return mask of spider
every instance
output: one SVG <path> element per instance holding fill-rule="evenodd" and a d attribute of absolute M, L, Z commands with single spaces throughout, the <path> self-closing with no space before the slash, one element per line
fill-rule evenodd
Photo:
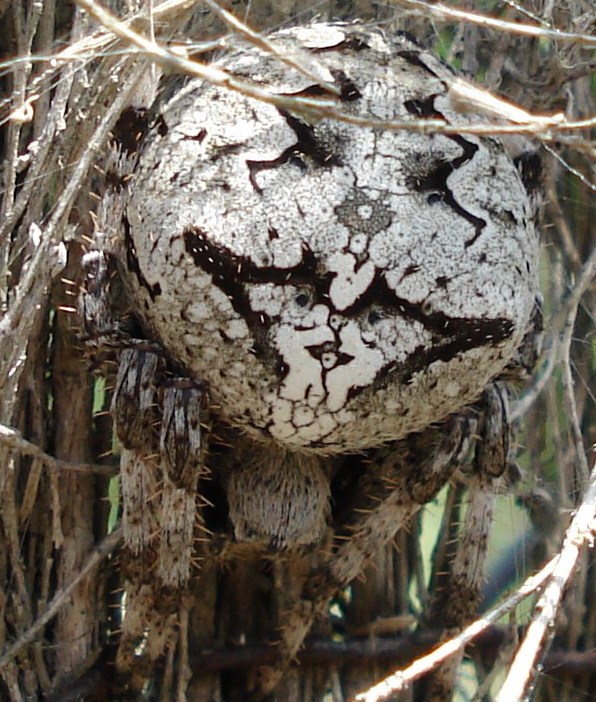
<path fill-rule="evenodd" d="M 219 65 L 239 78 L 267 88 L 276 99 L 268 103 L 195 80 L 171 90 L 147 112 L 128 110 L 116 128 L 109 189 L 100 208 L 95 246 L 84 258 L 86 286 L 80 302 L 88 343 L 118 360 L 111 412 L 121 449 L 126 611 L 115 665 L 132 689 L 140 692 L 174 629 L 176 608 L 189 582 L 211 562 L 223 563 L 250 554 L 282 564 L 301 559 L 308 565 L 279 621 L 278 663 L 260 669 L 252 683 L 256 698 L 272 693 L 315 620 L 326 611 L 330 598 L 353 580 L 376 549 L 390 540 L 464 466 L 485 485 L 500 480 L 510 459 L 504 379 L 514 366 L 529 365 L 525 350 L 535 336 L 538 244 L 521 159 L 513 159 L 497 139 L 457 133 L 438 134 L 390 130 L 379 122 L 433 119 L 465 125 L 479 119 L 459 112 L 450 97 L 453 75 L 441 62 L 408 38 L 357 25 L 313 24 L 276 33 L 271 40 L 295 62 L 291 64 L 253 47 L 224 58 Z M 342 122 L 316 112 L 313 100 L 346 116 Z"/>

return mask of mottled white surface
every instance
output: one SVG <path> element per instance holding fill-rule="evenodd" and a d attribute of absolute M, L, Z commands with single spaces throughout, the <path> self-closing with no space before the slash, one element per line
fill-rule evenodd
<path fill-rule="evenodd" d="M 213 403 L 226 419 L 257 437 L 271 438 L 288 447 L 332 453 L 366 448 L 423 428 L 474 399 L 511 358 L 526 329 L 534 301 L 537 243 L 527 196 L 517 170 L 496 140 L 363 129 L 325 119 L 308 125 L 304 118 L 194 80 L 175 96 L 149 134 L 130 188 L 122 244 L 140 316 L 174 358 L 193 375 L 208 382 Z M 386 119 L 414 119 L 422 112 L 452 121 L 471 119 L 452 113 L 446 95 L 447 68 L 404 38 L 387 39 L 370 29 L 317 26 L 279 33 L 278 42 L 305 42 L 322 73 L 358 90 L 360 97 L 338 103 L 344 111 Z M 250 49 L 223 62 L 225 68 L 286 94 L 305 90 L 313 81 L 256 50 Z"/>

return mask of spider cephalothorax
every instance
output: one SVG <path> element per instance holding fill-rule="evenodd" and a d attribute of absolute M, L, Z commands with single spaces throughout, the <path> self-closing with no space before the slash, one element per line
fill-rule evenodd
<path fill-rule="evenodd" d="M 389 541 L 402 523 L 441 488 L 468 450 L 478 411 L 465 409 L 511 362 L 528 331 L 535 302 L 538 246 L 529 198 L 517 168 L 498 140 L 468 135 L 385 130 L 377 121 L 435 118 L 464 125 L 473 119 L 456 112 L 450 101 L 451 72 L 408 39 L 356 26 L 313 25 L 274 34 L 279 49 L 304 52 L 322 83 L 254 47 L 225 58 L 220 66 L 281 96 L 323 97 L 349 120 L 344 122 L 266 103 L 198 81 L 191 81 L 155 110 L 135 153 L 119 156 L 120 186 L 105 198 L 99 221 L 108 244 L 87 259 L 90 283 L 86 310 L 99 309 L 95 335 L 104 338 L 111 307 L 96 294 L 103 275 L 107 291 L 108 265 L 100 256 L 116 257 L 127 288 L 131 310 L 148 340 L 123 341 L 125 325 L 118 323 L 119 367 L 113 410 L 123 452 L 125 536 L 134 556 L 142 550 L 143 533 L 152 530 L 151 553 L 162 553 L 157 571 L 162 582 L 175 587 L 188 581 L 197 490 L 205 475 L 205 419 L 210 409 L 227 436 L 206 464 L 226 498 L 231 537 L 276 550 L 329 544 L 330 505 L 348 541 L 326 555 L 301 610 L 298 605 L 281 651 L 290 659 L 300 639 L 331 593 L 354 577 L 377 544 Z M 345 506 L 332 494 L 331 479 L 341 469 L 341 455 L 365 451 L 370 454 Z M 494 451 L 499 467 L 488 467 L 489 441 L 476 458 L 491 481 L 507 461 L 506 443 Z M 147 512 L 146 527 L 139 523 L 139 504 Z M 486 407 L 500 404 L 489 392 Z M 163 497 L 142 500 L 152 491 Z"/>

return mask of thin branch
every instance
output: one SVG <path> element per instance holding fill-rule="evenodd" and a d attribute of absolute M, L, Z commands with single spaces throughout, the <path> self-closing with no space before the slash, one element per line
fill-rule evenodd
<path fill-rule="evenodd" d="M 423 0 L 393 0 L 397 4 L 407 7 L 421 9 L 425 14 L 429 14 L 440 20 L 452 19 L 506 32 L 526 36 L 570 42 L 596 48 L 596 36 L 553 29 L 544 26 L 512 22 L 473 12 L 461 10 L 439 3 L 430 3 Z"/>
<path fill-rule="evenodd" d="M 491 610 L 482 617 L 467 627 L 458 635 L 442 644 L 436 649 L 427 655 L 418 659 L 407 668 L 397 671 L 365 692 L 359 694 L 354 698 L 356 702 L 381 702 L 388 699 L 395 693 L 404 689 L 414 681 L 432 670 L 450 656 L 460 651 L 478 635 L 501 618 L 505 614 L 515 608 L 518 604 L 544 584 L 554 571 L 558 561 L 558 555 L 552 559 L 535 575 L 528 578 L 517 591 L 508 597 L 499 605 Z"/>
<path fill-rule="evenodd" d="M 364 662 L 391 663 L 401 659 L 422 653 L 440 640 L 441 631 L 431 630 L 397 637 L 385 638 L 370 637 L 337 641 L 314 638 L 308 639 L 297 656 L 297 662 L 303 665 L 346 665 Z M 249 643 L 242 645 L 204 650 L 191 658 L 191 669 L 196 676 L 204 676 L 208 673 L 226 672 L 250 669 L 266 664 L 272 664 L 275 660 L 277 648 L 273 645 Z M 45 702 L 77 702 L 99 689 L 107 677 L 105 652 L 93 666 L 82 671 L 76 671 L 61 681 L 60 686 L 45 697 Z M 557 651 L 549 654 L 544 661 L 544 672 L 550 678 L 561 679 L 586 673 L 596 672 L 596 652 Z M 494 652 L 502 644 L 507 630 L 500 626 L 492 626 L 473 643 L 474 653 L 479 652 L 491 658 Z"/>
<path fill-rule="evenodd" d="M 14 200 L 0 221 L 0 241 L 11 241 L 10 233 L 23 214 L 30 201 L 30 197 L 34 188 L 38 186 L 38 178 L 42 178 L 42 172 L 47 170 L 47 158 L 55 141 L 56 132 L 60 130 L 64 122 L 75 74 L 75 66 L 68 66 L 63 69 L 60 82 L 56 89 L 49 112 L 45 117 L 43 129 L 36 139 L 37 147 L 27 172 L 27 177 L 19 189 L 17 198 L 10 197 Z M 15 119 L 15 110 L 17 122 L 20 118 L 27 118 L 27 113 L 31 112 L 31 119 L 34 118 L 32 104 L 38 99 L 42 86 L 45 85 L 47 76 L 42 75 L 35 91 L 28 90 L 28 96 L 23 98 L 23 102 L 9 99 L 12 110 L 9 116 Z M 81 31 L 80 22 L 77 17 L 71 33 L 75 36 Z M 2 119 L 0 126 L 6 121 Z"/>
<path fill-rule="evenodd" d="M 304 51 L 294 51 L 292 55 L 288 53 L 288 47 L 278 48 L 275 43 L 262 34 L 253 30 L 213 0 L 204 0 L 205 4 L 217 13 L 230 28 L 255 46 L 262 49 L 282 62 L 301 73 L 333 95 L 340 96 L 341 92 L 337 85 L 329 80 L 330 76 L 328 70 L 313 62 L 313 58 Z"/>
<path fill-rule="evenodd" d="M 49 67 L 33 78 L 27 87 L 27 96 L 21 107 L 21 113 L 13 111 L 7 116 L 0 118 L 0 127 L 9 119 L 18 118 L 20 114 L 26 115 L 29 106 L 38 98 L 38 94 L 43 85 L 65 64 L 75 62 L 81 67 L 103 55 L 115 41 L 113 33 L 103 28 L 96 32 L 77 41 L 73 41 L 56 54 L 40 54 L 12 57 L 4 62 L 0 62 L 0 71 L 14 67 L 22 62 L 41 62 L 48 63 Z M 194 5 L 197 0 L 167 0 L 154 7 L 152 15 L 154 21 L 162 24 L 170 18 L 175 19 L 176 15 Z M 194 54 L 211 51 L 218 48 L 222 48 L 224 38 L 219 38 L 191 44 L 191 48 Z M 133 25 L 145 17 L 145 13 L 138 13 L 122 21 L 127 25 Z M 13 102 L 12 97 L 0 101 L 0 110 Z M 108 52 L 112 56 L 118 55 L 118 51 L 112 49 Z M 119 53 L 123 54 L 130 50 L 126 49 Z"/>
<path fill-rule="evenodd" d="M 42 299 L 53 276 L 64 267 L 66 254 L 61 238 L 63 234 L 64 220 L 69 211 L 94 160 L 104 144 L 108 134 L 120 113 L 124 108 L 142 73 L 146 68 L 142 63 L 130 69 L 130 73 L 101 119 L 77 160 L 77 164 L 58 201 L 22 278 L 15 289 L 12 304 L 0 322 L 0 357 L 4 369 L 0 378 L 0 391 L 6 395 L 10 394 L 10 398 L 2 398 L 7 402 L 14 399 L 12 395 L 22 368 L 29 332 L 37 316 L 39 307 L 38 301 Z"/>
<path fill-rule="evenodd" d="M 577 241 L 572 231 L 571 222 L 566 220 L 557 186 L 557 182 L 560 174 L 558 168 L 548 168 L 547 181 L 544 190 L 545 203 L 549 217 L 549 221 L 554 227 L 557 232 L 564 260 L 569 262 L 568 269 L 575 275 L 582 265 L 582 261 L 579 250 L 579 241 Z"/>
<path fill-rule="evenodd" d="M 508 676 L 497 696 L 495 702 L 521 702 L 525 697 L 525 692 L 535 673 L 535 665 L 549 633 L 552 629 L 565 588 L 575 569 L 580 550 L 587 540 L 593 542 L 596 535 L 596 461 L 582 502 L 566 533 L 565 539 L 552 574 L 546 587 L 535 607 L 535 615 L 518 650 L 515 658 L 509 670 Z M 596 444 L 593 448 L 596 456 Z"/>
<path fill-rule="evenodd" d="M 585 186 L 593 192 L 596 192 L 596 185 L 592 183 L 577 169 L 569 163 L 558 153 L 547 145 L 544 145 L 545 150 L 549 153 L 568 171 L 578 178 Z M 596 157 L 596 149 L 592 155 Z"/>
<path fill-rule="evenodd" d="M 524 110 L 492 96 L 493 100 L 512 109 L 519 123 L 464 123 L 452 124 L 440 119 L 424 119 L 408 121 L 381 120 L 343 112 L 337 106 L 337 100 L 277 94 L 245 80 L 238 78 L 215 66 L 186 59 L 136 32 L 92 0 L 77 0 L 77 4 L 83 8 L 107 29 L 165 68 L 203 79 L 214 85 L 237 92 L 248 97 L 270 104 L 282 110 L 299 112 L 317 118 L 330 118 L 360 127 L 377 128 L 395 131 L 415 131 L 424 133 L 493 135 L 500 134 L 532 134 L 546 141 L 554 140 L 559 132 L 589 128 L 596 125 L 596 116 L 577 121 L 567 121 L 562 114 L 548 115 L 534 115 L 527 113 L 523 116 Z M 461 82 L 454 79 L 452 87 L 454 101 L 461 103 Z M 492 103 L 484 106 L 493 114 L 495 107 Z M 476 98 L 485 91 L 475 88 L 474 93 Z"/>
<path fill-rule="evenodd" d="M 553 329 L 551 346 L 548 355 L 546 364 L 540 376 L 526 393 L 513 405 L 511 415 L 512 421 L 520 418 L 526 413 L 546 386 L 558 361 L 568 359 L 578 310 L 582 298 L 589 288 L 596 275 L 596 247 L 579 272 L 576 283 L 567 297 L 561 309 L 555 316 L 551 323 Z M 570 410 L 572 414 L 572 422 L 575 426 L 576 449 L 582 464 L 582 470 L 585 480 L 589 474 L 589 470 L 585 456 L 574 399 L 570 406 Z M 556 337 L 562 335 L 560 340 Z"/>
<path fill-rule="evenodd" d="M 596 276 L 596 246 L 581 270 L 576 283 L 571 292 L 566 305 L 568 312 L 566 316 L 564 332 L 561 342 L 561 355 L 564 366 L 564 376 L 563 381 L 571 428 L 579 470 L 579 474 L 582 485 L 586 483 L 590 472 L 585 452 L 581 428 L 577 410 L 575 395 L 573 391 L 573 380 L 570 362 L 570 351 L 578 308 L 582 298 Z"/>
<path fill-rule="evenodd" d="M 369 662 L 389 664 L 421 655 L 440 642 L 443 632 L 433 629 L 386 637 L 369 636 L 361 638 L 346 638 L 339 641 L 315 637 L 308 638 L 296 657 L 296 662 L 303 666 L 330 664 L 343 666 L 356 663 Z M 225 671 L 238 671 L 275 663 L 277 649 L 275 644 L 249 643 L 242 645 L 206 649 L 191 657 L 191 669 L 195 675 Z M 556 672 L 557 676 L 577 675 L 587 671 L 596 672 L 596 651 L 552 651 L 544 661 L 544 672 Z M 478 652 L 490 661 L 506 639 L 509 631 L 508 627 L 501 625 L 491 625 L 470 643 L 472 655 Z"/>
<path fill-rule="evenodd" d="M 78 573 L 67 586 L 57 592 L 42 615 L 6 650 L 0 658 L 0 671 L 25 647 L 33 642 L 46 625 L 68 601 L 72 592 L 95 568 L 117 548 L 122 538 L 122 528 L 119 524 L 114 531 L 105 537 L 103 541 L 92 550 L 87 560 Z"/>
<path fill-rule="evenodd" d="M 559 353 L 559 343 L 557 338 L 553 335 L 545 364 L 543 369 L 539 376 L 535 376 L 531 385 L 517 401 L 511 403 L 511 412 L 510 419 L 513 422 L 523 417 L 538 398 L 547 385 L 557 364 Z"/>
<path fill-rule="evenodd" d="M 13 450 L 17 451 L 22 455 L 32 456 L 46 466 L 61 471 L 66 471 L 80 473 L 91 473 L 111 477 L 118 473 L 118 467 L 94 464 L 78 463 L 72 463 L 57 459 L 49 454 L 45 453 L 39 446 L 23 438 L 19 432 L 3 424 L 0 424 L 0 442 Z"/>

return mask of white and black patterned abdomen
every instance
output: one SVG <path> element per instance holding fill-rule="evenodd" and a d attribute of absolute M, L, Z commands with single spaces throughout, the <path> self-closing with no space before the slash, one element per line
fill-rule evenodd
<path fill-rule="evenodd" d="M 470 402 L 508 362 L 525 333 L 534 302 L 537 245 L 528 198 L 516 168 L 497 141 L 466 135 L 428 135 L 363 128 L 329 120 L 314 121 L 195 80 L 174 97 L 147 137 L 130 191 L 123 227 L 123 251 L 138 312 L 169 353 L 193 375 L 208 381 L 213 402 L 224 418 L 255 436 L 271 438 L 290 448 L 337 452 L 361 449 L 419 430 Z M 387 40 L 369 29 L 319 26 L 277 34 L 277 42 L 292 44 L 298 34 L 322 69 L 341 89 L 340 107 L 350 113 L 384 119 L 441 118 L 466 121 L 450 109 L 445 79 L 451 74 L 438 61 L 406 39 Z M 256 50 L 249 49 L 225 61 L 226 70 L 266 83 L 278 93 L 314 95 L 318 89 L 308 78 Z"/>

